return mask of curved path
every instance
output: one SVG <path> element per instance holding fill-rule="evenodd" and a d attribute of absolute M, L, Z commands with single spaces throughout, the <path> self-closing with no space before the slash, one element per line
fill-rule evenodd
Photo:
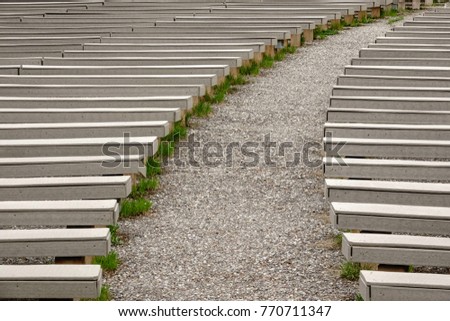
<path fill-rule="evenodd" d="M 323 180 L 320 167 L 302 164 L 286 167 L 286 161 L 292 161 L 293 151 L 301 151 L 302 142 L 313 142 L 310 155 L 312 162 L 320 157 L 319 152 L 314 152 L 314 146 L 321 142 L 323 125 L 332 87 L 350 58 L 358 54 L 359 50 L 392 27 L 384 22 L 378 22 L 370 25 L 345 31 L 328 39 L 300 49 L 298 53 L 277 64 L 228 97 L 226 103 L 216 106 L 212 117 L 206 120 L 197 120 L 195 129 L 190 131 L 201 145 L 211 141 L 225 149 L 232 142 L 241 146 L 247 141 L 255 145 L 246 145 L 248 152 L 257 151 L 261 158 L 256 166 L 241 166 L 241 161 L 250 161 L 235 150 L 231 167 L 223 155 L 216 167 L 204 163 L 200 148 L 195 154 L 200 166 L 170 166 L 161 178 L 161 189 L 153 196 L 154 210 L 149 216 L 121 222 L 121 230 L 129 236 L 128 242 L 117 249 L 123 262 L 121 268 L 107 281 L 116 300 L 338 300 L 353 299 L 357 284 L 340 279 L 338 270 L 341 259 L 340 250 L 332 248 L 331 231 L 323 195 Z M 264 149 L 261 145 L 266 134 L 277 144 L 293 142 L 295 148 L 286 148 L 285 156 L 271 157 L 275 165 L 264 164 Z"/>

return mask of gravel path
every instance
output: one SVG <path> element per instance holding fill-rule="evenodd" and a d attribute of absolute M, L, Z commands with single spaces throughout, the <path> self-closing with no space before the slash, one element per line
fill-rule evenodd
<path fill-rule="evenodd" d="M 153 196 L 154 208 L 150 215 L 133 220 L 121 221 L 121 230 L 129 236 L 128 242 L 117 249 L 123 262 L 119 271 L 106 279 L 116 300 L 353 300 L 357 283 L 340 280 L 338 268 L 342 258 L 338 250 L 332 247 L 332 235 L 323 194 L 324 186 L 320 167 L 302 164 L 289 167 L 284 166 L 305 141 L 321 143 L 323 125 L 332 87 L 351 57 L 357 56 L 359 50 L 392 27 L 384 22 L 378 22 L 364 27 L 352 29 L 304 48 L 244 86 L 235 94 L 229 95 L 225 103 L 215 106 L 213 116 L 206 120 L 197 120 L 195 128 L 190 131 L 200 143 L 215 142 L 224 148 L 231 142 L 254 142 L 261 159 L 257 166 L 242 166 L 242 160 L 249 160 L 235 151 L 231 167 L 222 157 L 215 166 L 205 166 L 200 149 L 195 153 L 201 167 L 185 166 L 170 166 L 161 178 L 161 189 Z M 285 156 L 277 155 L 273 157 L 276 166 L 264 165 L 262 142 L 267 134 L 279 145 L 284 142 L 293 142 L 296 147 L 287 149 Z M 311 158 L 316 161 L 321 155 L 312 148 Z"/>

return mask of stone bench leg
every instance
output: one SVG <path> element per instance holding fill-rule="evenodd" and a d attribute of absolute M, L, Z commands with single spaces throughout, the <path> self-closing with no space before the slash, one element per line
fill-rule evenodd
<path fill-rule="evenodd" d="M 345 15 L 344 18 L 344 22 L 347 24 L 351 24 L 353 22 L 354 16 L 352 15 Z"/>
<path fill-rule="evenodd" d="M 425 0 L 425 4 L 424 2 L 425 6 L 432 6 L 433 4 L 433 0 Z"/>
<path fill-rule="evenodd" d="M 373 7 L 372 10 L 372 15 L 371 13 L 372 18 L 380 18 L 381 16 L 381 7 Z"/>
<path fill-rule="evenodd" d="M 301 34 L 295 34 L 291 35 L 291 38 L 290 45 L 296 47 L 300 47 L 301 45 Z"/>
<path fill-rule="evenodd" d="M 404 11 L 406 8 L 406 4 L 405 0 L 399 0 L 398 2 L 397 9 L 400 11 Z"/>
<path fill-rule="evenodd" d="M 412 9 L 416 10 L 420 9 L 420 0 L 412 0 Z"/>
<path fill-rule="evenodd" d="M 367 12 L 365 11 L 361 11 L 359 12 L 358 13 L 358 21 L 360 21 L 360 22 L 366 18 L 367 18 Z"/>
<path fill-rule="evenodd" d="M 314 37 L 314 31 L 312 29 L 308 29 L 303 31 L 303 36 L 306 44 L 310 44 L 313 43 Z"/>

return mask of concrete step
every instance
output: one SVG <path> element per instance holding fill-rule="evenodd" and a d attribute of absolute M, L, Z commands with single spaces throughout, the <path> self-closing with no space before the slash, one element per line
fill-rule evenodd
<path fill-rule="evenodd" d="M 391 87 L 385 86 L 381 87 L 361 86 L 335 86 L 333 89 L 333 96 L 359 96 L 388 97 L 450 97 L 450 88 L 430 87 Z"/>

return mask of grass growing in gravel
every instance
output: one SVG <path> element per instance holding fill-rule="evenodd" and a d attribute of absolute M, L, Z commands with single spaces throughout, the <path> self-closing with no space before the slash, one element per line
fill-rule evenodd
<path fill-rule="evenodd" d="M 364 300 L 361 294 L 359 294 L 359 293 L 355 295 L 355 301 L 364 301 Z"/>
<path fill-rule="evenodd" d="M 260 66 L 257 62 L 253 61 L 252 61 L 250 65 L 246 66 L 241 66 L 239 69 L 239 73 L 244 76 L 256 76 L 259 74 L 260 70 Z"/>
<path fill-rule="evenodd" d="M 108 271 L 115 271 L 118 267 L 120 263 L 118 256 L 118 255 L 115 251 L 111 251 L 107 256 L 97 257 L 96 256 L 93 260 L 93 264 L 99 264 L 102 268 L 103 270 Z"/>
<path fill-rule="evenodd" d="M 374 265 L 368 264 L 364 264 L 346 261 L 341 265 L 341 269 L 340 276 L 345 279 L 352 281 L 355 281 L 359 279 L 359 275 L 361 270 L 373 270 Z"/>
<path fill-rule="evenodd" d="M 130 196 L 131 198 L 136 199 L 143 197 L 147 194 L 147 192 L 156 190 L 158 188 L 159 182 L 157 178 L 153 177 L 149 178 L 147 178 L 141 179 L 138 183 L 133 186 L 131 195 Z"/>
<path fill-rule="evenodd" d="M 314 36 L 314 40 L 320 39 L 321 40 L 325 39 L 329 36 L 338 34 L 340 29 L 334 29 L 330 28 L 326 30 L 321 29 L 323 28 L 317 27 L 314 30 L 313 34 Z"/>
<path fill-rule="evenodd" d="M 336 248 L 340 249 L 342 246 L 343 233 L 340 233 L 336 234 L 333 238 L 334 244 Z"/>
<path fill-rule="evenodd" d="M 118 234 L 119 225 L 115 224 L 117 225 L 112 225 L 108 226 L 109 230 L 110 230 L 111 238 L 111 244 L 115 246 L 122 244 L 122 241 L 119 235 Z"/>
<path fill-rule="evenodd" d="M 120 218 L 127 218 L 134 217 L 140 215 L 141 215 L 146 212 L 151 208 L 152 204 L 153 203 L 149 201 L 141 198 L 142 199 L 132 200 L 134 199 L 129 199 L 122 201 L 121 206 Z"/>

